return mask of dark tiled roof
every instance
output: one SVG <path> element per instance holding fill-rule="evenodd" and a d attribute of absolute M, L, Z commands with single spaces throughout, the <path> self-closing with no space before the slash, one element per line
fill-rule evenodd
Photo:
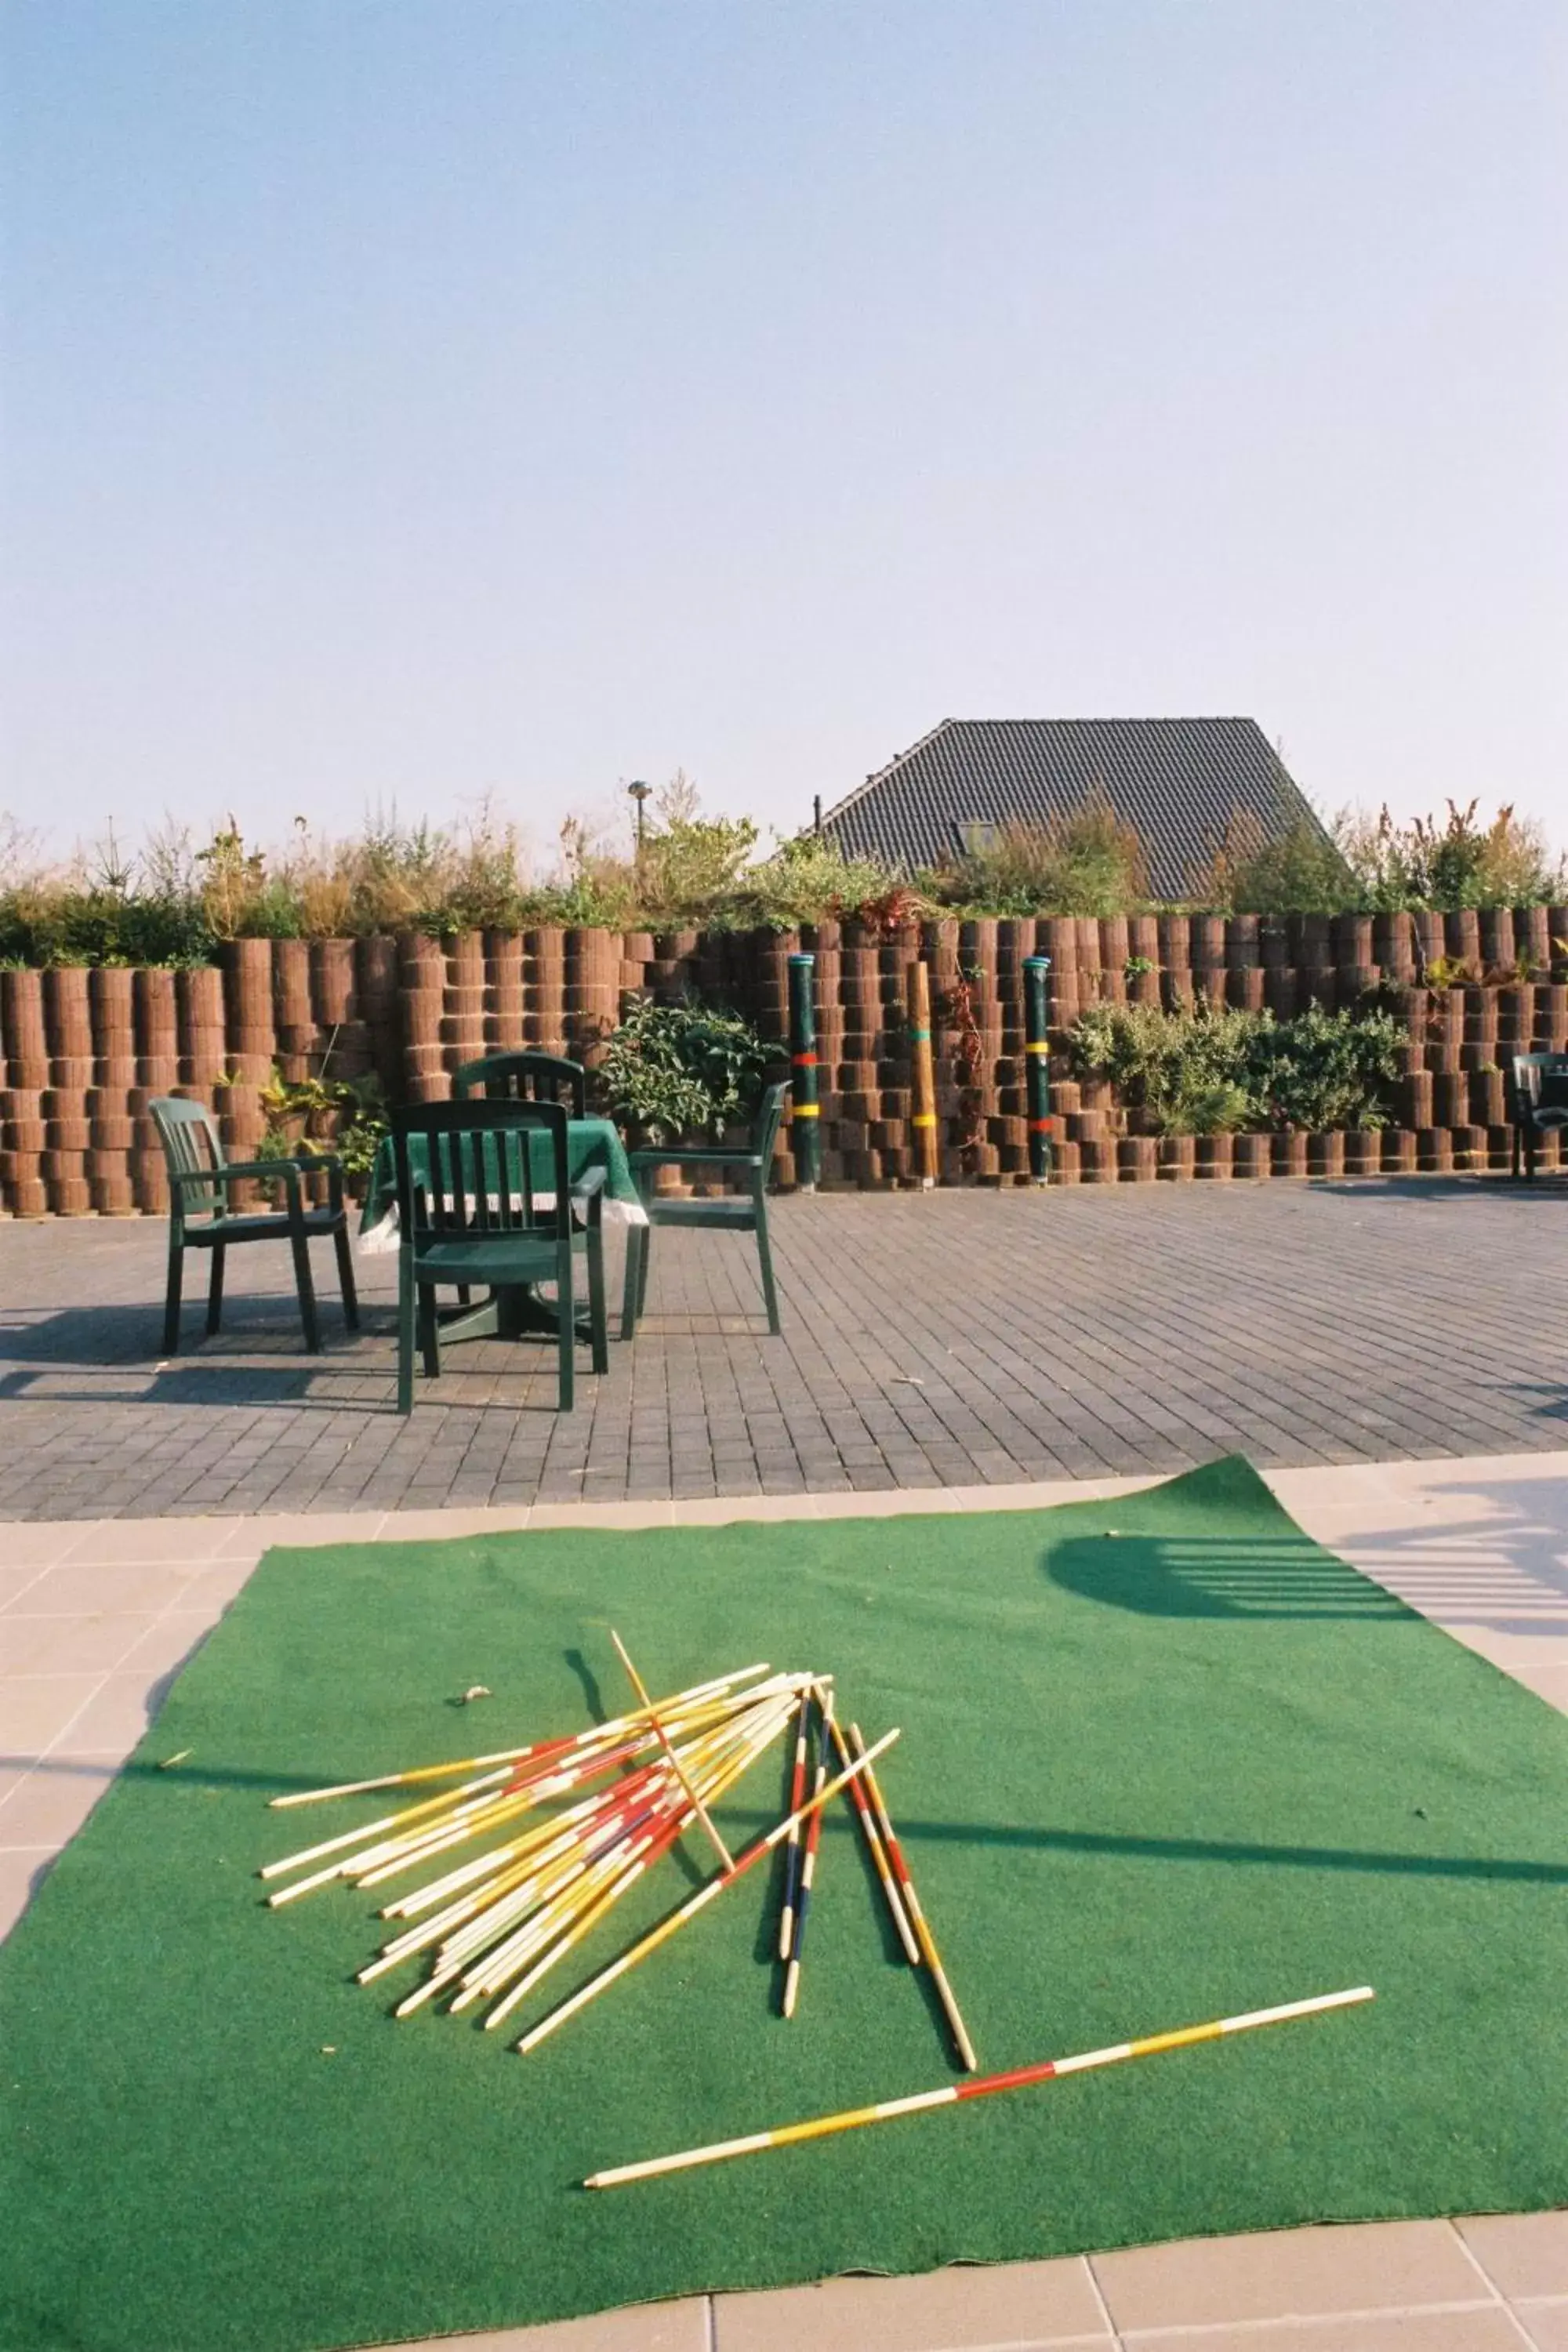
<path fill-rule="evenodd" d="M 1142 719 L 946 720 L 823 816 L 822 826 L 847 855 L 872 856 L 902 869 L 940 866 L 963 853 L 963 828 L 973 824 L 1040 823 L 1068 814 L 1099 793 L 1141 834 L 1149 852 L 1151 887 L 1157 898 L 1180 898 L 1224 838 L 1233 812 L 1251 812 L 1269 839 L 1302 822 L 1319 822 L 1256 721 L 1242 717 Z"/>

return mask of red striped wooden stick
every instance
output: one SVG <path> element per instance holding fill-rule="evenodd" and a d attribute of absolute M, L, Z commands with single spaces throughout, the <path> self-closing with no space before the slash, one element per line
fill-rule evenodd
<path fill-rule="evenodd" d="M 1364 1986 L 1031 2065 L 908 2097 L 891 2099 L 870 2105 L 595 2173 L 583 2185 L 600 2189 L 823 2137 L 923 2111 L 1007 2091 L 1367 2001 L 1373 1998 L 1373 1989 Z"/>
<path fill-rule="evenodd" d="M 973 2073 L 979 2062 L 940 1958 L 874 1773 L 868 1769 L 866 1775 L 867 1790 L 912 1928 L 935 1986 L 963 2066 Z M 865 1744 L 857 1725 L 850 1724 L 850 1745 L 858 1756 L 865 1756 Z"/>

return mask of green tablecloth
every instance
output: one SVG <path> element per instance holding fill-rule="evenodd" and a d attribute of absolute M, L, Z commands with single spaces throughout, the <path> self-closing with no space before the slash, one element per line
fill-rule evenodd
<path fill-rule="evenodd" d="M 603 1167 L 607 1174 L 604 1197 L 605 1218 L 628 1223 L 647 1222 L 620 1135 L 611 1120 L 601 1118 L 569 1119 L 567 1132 L 569 1175 L 573 1184 L 593 1169 Z M 397 1239 L 395 1165 L 391 1138 L 386 1138 L 378 1150 L 361 1219 L 361 1246 L 374 1252 L 396 1248 Z M 552 1158 L 546 1134 L 536 1129 L 527 1139 L 533 1185 L 547 1192 L 552 1180 Z M 410 1147 L 415 1175 L 428 1181 L 427 1154 L 417 1139 Z M 509 1148 L 515 1150 L 521 1138 L 509 1138 Z"/>

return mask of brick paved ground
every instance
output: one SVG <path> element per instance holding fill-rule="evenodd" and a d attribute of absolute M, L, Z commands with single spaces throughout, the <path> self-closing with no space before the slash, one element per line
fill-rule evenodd
<path fill-rule="evenodd" d="M 731 1235 L 658 1234 L 647 1322 L 601 1381 L 580 1370 L 577 1412 L 557 1417 L 549 1347 L 470 1344 L 406 1424 L 392 1412 L 392 1259 L 360 1261 L 369 1313 L 356 1341 L 326 1302 L 327 1353 L 314 1363 L 302 1355 L 281 1251 L 237 1253 L 227 1329 L 202 1342 L 199 1307 L 188 1306 L 189 1350 L 170 1365 L 156 1361 L 165 1229 L 142 1221 L 0 1223 L 0 1519 L 360 1508 L 953 1485 L 1179 1468 L 1231 1448 L 1279 1465 L 1561 1446 L 1568 1416 L 1568 1202 L 1558 1184 L 1415 1183 L 1100 1188 L 1042 1194 L 976 1192 L 781 1199 L 773 1213 L 786 1329 L 766 1337 L 749 1245 Z"/>

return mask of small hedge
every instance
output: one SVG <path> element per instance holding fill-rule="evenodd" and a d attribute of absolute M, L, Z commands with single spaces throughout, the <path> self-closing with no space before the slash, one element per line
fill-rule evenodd
<path fill-rule="evenodd" d="M 1404 1034 L 1395 1017 L 1383 1010 L 1326 1012 L 1318 1007 L 1287 1021 L 1268 1013 L 1200 1007 L 1192 1013 L 1168 1013 L 1151 1006 L 1101 1005 L 1083 1013 L 1068 1035 L 1072 1067 L 1081 1075 L 1108 1079 L 1127 1104 L 1144 1109 L 1163 1134 L 1195 1135 L 1249 1130 L 1377 1129 L 1389 1123 L 1385 1087 L 1397 1073 Z"/>

